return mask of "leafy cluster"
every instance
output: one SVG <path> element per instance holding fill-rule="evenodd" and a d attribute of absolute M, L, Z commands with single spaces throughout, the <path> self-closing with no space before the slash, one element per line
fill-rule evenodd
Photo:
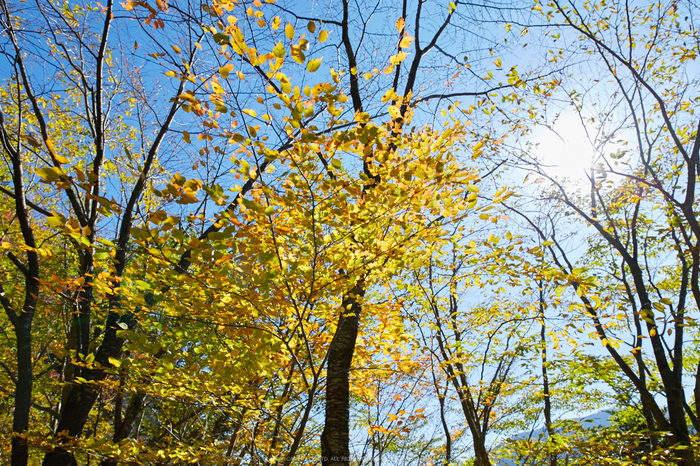
<path fill-rule="evenodd" d="M 73 2 L 0 0 L 0 144 L 0 306 L 0 459 L 13 465 L 232 464 L 519 464 L 696 464 L 700 381 L 697 322 L 700 305 L 700 226 L 696 188 L 700 167 L 700 128 L 694 110 L 698 103 L 696 6 L 679 3 L 632 5 L 622 2 L 525 2 L 497 9 L 490 3 L 334 2 L 306 5 L 279 0 Z M 576 115 L 590 140 L 590 168 L 580 184 L 555 176 L 549 156 L 537 153 L 537 137 L 564 115 Z M 583 415 L 605 410 L 605 421 L 591 426 Z"/>

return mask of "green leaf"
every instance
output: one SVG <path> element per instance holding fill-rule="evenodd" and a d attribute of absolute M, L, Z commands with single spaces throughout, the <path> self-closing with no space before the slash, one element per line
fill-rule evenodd
<path fill-rule="evenodd" d="M 65 219 L 60 216 L 56 214 L 52 215 L 54 216 L 48 217 L 46 218 L 46 222 L 51 226 L 55 228 L 60 228 L 65 226 Z"/>
<path fill-rule="evenodd" d="M 229 44 L 229 37 L 227 34 L 221 33 L 216 33 L 213 38 L 216 43 L 220 45 L 224 45 Z"/>
<path fill-rule="evenodd" d="M 151 290 L 152 288 L 150 284 L 142 280 L 137 280 L 135 281 L 137 285 L 137 286 L 140 290 L 147 291 Z"/>

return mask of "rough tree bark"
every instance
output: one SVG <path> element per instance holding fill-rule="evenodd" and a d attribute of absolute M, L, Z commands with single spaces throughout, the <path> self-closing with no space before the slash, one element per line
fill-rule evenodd
<path fill-rule="evenodd" d="M 337 327 L 328 352 L 327 365 L 326 399 L 325 414 L 325 426 L 321 437 L 322 457 L 322 466 L 346 466 L 350 464 L 349 435 L 350 406 L 349 399 L 349 378 L 359 325 L 359 321 L 365 289 L 364 281 L 360 279 L 343 300 Z"/>

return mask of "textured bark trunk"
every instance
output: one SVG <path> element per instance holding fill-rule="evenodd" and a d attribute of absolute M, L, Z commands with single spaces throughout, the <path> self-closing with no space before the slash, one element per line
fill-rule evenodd
<path fill-rule="evenodd" d="M 664 384 L 666 389 L 669 420 L 671 427 L 671 432 L 675 438 L 675 443 L 679 444 L 686 448 L 677 450 L 677 459 L 676 461 L 679 466 L 696 466 L 692 444 L 689 433 L 685 413 L 684 404 L 685 396 L 681 384 L 671 383 L 673 384 Z"/>
<path fill-rule="evenodd" d="M 31 317 L 23 315 L 18 319 L 19 323 L 15 329 L 17 345 L 17 378 L 14 396 L 14 413 L 11 462 L 12 466 L 26 466 L 28 461 L 28 448 L 26 436 L 29 425 L 29 418 L 33 380 L 32 369 L 31 338 Z"/>
<path fill-rule="evenodd" d="M 0 283 L 0 303 L 12 325 L 15 334 L 17 347 L 17 377 L 15 382 L 11 466 L 25 466 L 28 462 L 28 448 L 26 436 L 29 425 L 33 382 L 32 341 L 32 323 L 40 292 L 39 279 L 39 261 L 36 249 L 37 245 L 35 240 L 25 197 L 25 190 L 22 160 L 19 147 L 15 148 L 9 141 L 11 140 L 6 130 L 3 115 L 0 111 L 0 139 L 4 157 L 9 156 L 11 163 L 12 184 L 15 190 L 15 214 L 19 224 L 24 242 L 27 247 L 26 255 L 27 259 L 25 264 L 10 252 L 7 256 L 25 277 L 24 294 L 24 302 L 20 313 L 16 311 Z M 6 17 L 9 21 L 10 16 L 6 3 L 2 1 L 0 5 Z M 19 65 L 26 87 L 26 74 L 21 59 Z M 11 28 L 7 31 L 16 47 L 16 40 L 14 36 L 14 30 Z M 15 48 L 19 57 L 19 50 Z"/>
<path fill-rule="evenodd" d="M 74 384 L 69 393 L 62 413 L 70 413 L 70 415 L 62 415 L 56 430 L 57 434 L 63 433 L 69 437 L 74 437 L 80 434 L 88 418 L 90 412 L 99 393 L 97 384 Z M 104 367 L 109 367 L 109 357 L 119 358 L 124 340 L 117 335 L 117 331 L 121 329 L 120 324 L 126 324 L 128 328 L 133 328 L 136 322 L 130 314 L 121 317 L 113 311 L 108 318 L 107 329 L 103 342 L 96 354 L 95 361 Z M 43 466 L 74 466 L 76 462 L 72 454 L 60 446 L 48 452 L 44 457 Z M 95 369 L 84 369 L 82 376 L 89 382 L 98 382 L 105 379 L 106 374 L 103 370 Z"/>
<path fill-rule="evenodd" d="M 358 330 L 363 297 L 365 292 L 364 284 L 361 279 L 346 296 L 343 301 L 337 328 L 329 349 L 327 364 L 327 381 L 326 392 L 325 425 L 321 438 L 322 456 L 322 466 L 350 466 L 349 437 L 349 376 Z"/>

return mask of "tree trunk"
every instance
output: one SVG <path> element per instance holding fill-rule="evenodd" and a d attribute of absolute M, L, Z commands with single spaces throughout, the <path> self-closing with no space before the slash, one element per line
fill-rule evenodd
<path fill-rule="evenodd" d="M 555 433 L 551 415 L 551 397 L 548 373 L 547 346 L 544 306 L 544 293 L 542 280 L 538 282 L 539 290 L 539 316 L 541 320 L 541 328 L 540 335 L 542 348 L 541 351 L 541 368 L 543 384 L 544 412 L 545 427 L 547 432 L 548 442 L 551 446 L 551 440 Z M 556 453 L 550 453 L 549 458 L 549 466 L 557 466 L 557 457 Z"/>
<path fill-rule="evenodd" d="M 23 264 L 10 253 L 9 257 L 25 277 L 24 300 L 22 311 L 18 314 L 5 294 L 4 288 L 0 287 L 0 301 L 13 327 L 17 346 L 17 379 L 15 383 L 13 428 L 11 466 L 26 466 L 28 462 L 28 448 L 26 435 L 29 427 L 33 382 L 32 337 L 32 323 L 40 292 L 39 277 L 39 263 L 34 236 L 26 203 L 22 161 L 18 150 L 14 150 L 8 142 L 10 139 L 5 130 L 4 120 L 0 112 L 0 137 L 3 146 L 12 163 L 12 175 L 15 192 L 15 211 L 21 230 L 24 241 L 27 246 L 27 265 Z M 3 1 L 3 6 L 7 16 L 7 7 Z"/>
<path fill-rule="evenodd" d="M 115 432 L 113 438 L 113 442 L 116 444 L 127 438 L 128 438 L 143 410 L 145 406 L 145 393 L 139 390 L 131 396 L 130 400 L 123 418 L 119 423 L 115 423 Z M 102 466 L 116 466 L 119 462 L 115 459 L 105 459 L 99 464 Z"/>
<path fill-rule="evenodd" d="M 669 421 L 671 425 L 671 431 L 675 439 L 675 443 L 679 444 L 686 448 L 677 450 L 677 463 L 681 466 L 696 466 L 695 460 L 685 415 L 684 402 L 685 398 L 682 386 L 677 383 L 663 384 L 667 394 L 667 402 L 669 417 Z"/>
<path fill-rule="evenodd" d="M 365 292 L 363 280 L 360 280 L 343 299 L 341 313 L 336 331 L 328 352 L 325 421 L 325 426 L 321 437 L 322 461 L 322 466 L 349 466 L 350 462 L 349 439 L 349 376 L 358 331 L 360 314 L 362 306 L 361 302 Z"/>
<path fill-rule="evenodd" d="M 24 314 L 19 317 L 15 332 L 17 344 L 17 378 L 14 396 L 14 413 L 11 462 L 12 466 L 26 466 L 28 462 L 28 448 L 26 436 L 29 425 L 29 419 L 33 381 L 31 345 L 31 315 Z"/>
<path fill-rule="evenodd" d="M 475 455 L 474 466 L 491 466 L 488 451 L 485 444 L 485 436 L 481 429 L 477 409 L 469 392 L 469 387 L 464 379 L 461 387 L 455 377 L 452 380 L 460 398 L 460 402 L 472 436 L 474 453 Z"/>
<path fill-rule="evenodd" d="M 62 415 L 56 430 L 56 434 L 64 433 L 69 438 L 79 435 L 88 419 L 90 412 L 99 392 L 98 384 L 88 383 L 86 384 L 74 384 L 70 391 L 62 412 L 70 415 Z M 134 328 L 136 321 L 130 313 L 120 317 L 116 312 L 111 312 L 107 321 L 107 330 L 102 344 L 96 354 L 95 362 L 104 367 L 109 367 L 109 357 L 119 358 L 124 340 L 117 335 L 117 331 L 121 329 L 120 323 L 126 324 L 128 328 Z M 73 454 L 59 446 L 46 453 L 43 462 L 43 466 L 72 466 L 76 464 Z M 82 376 L 89 382 L 98 382 L 104 380 L 106 376 L 106 371 L 99 369 L 84 369 Z"/>

